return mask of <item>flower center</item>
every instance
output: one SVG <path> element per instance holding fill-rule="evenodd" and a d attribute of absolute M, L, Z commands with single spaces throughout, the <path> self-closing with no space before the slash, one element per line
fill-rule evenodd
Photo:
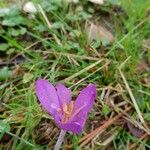
<path fill-rule="evenodd" d="M 74 103 L 72 100 L 68 106 L 64 101 L 63 106 L 63 114 L 64 112 L 63 116 L 62 123 L 66 123 L 69 119 L 72 114 Z"/>

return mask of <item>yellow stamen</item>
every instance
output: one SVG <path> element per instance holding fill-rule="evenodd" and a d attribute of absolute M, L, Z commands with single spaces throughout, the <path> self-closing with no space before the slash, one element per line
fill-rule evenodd
<path fill-rule="evenodd" d="M 63 106 L 63 111 L 64 113 L 68 113 L 68 107 L 66 103 L 64 101 Z"/>
<path fill-rule="evenodd" d="M 66 103 L 63 103 L 63 109 L 64 115 L 62 120 L 62 124 L 63 123 L 67 122 L 70 117 L 72 114 L 74 103 L 72 100 L 68 106 Z"/>
<path fill-rule="evenodd" d="M 68 107 L 68 111 L 71 116 L 72 110 L 73 112 L 74 101 L 71 101 Z"/>

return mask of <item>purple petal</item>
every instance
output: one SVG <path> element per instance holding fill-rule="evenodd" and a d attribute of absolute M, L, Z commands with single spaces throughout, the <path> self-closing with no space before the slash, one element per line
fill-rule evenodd
<path fill-rule="evenodd" d="M 63 124 L 57 123 L 57 126 L 62 129 L 66 131 L 70 131 L 76 134 L 80 134 L 82 132 L 82 128 L 81 125 L 76 122 L 72 123 L 67 123 Z"/>
<path fill-rule="evenodd" d="M 40 79 L 36 81 L 36 94 L 40 102 L 44 109 L 48 112 L 55 118 L 57 111 L 60 107 L 58 97 L 54 86 L 46 80 L 42 79 Z M 57 117 L 58 119 L 58 116 Z"/>
<path fill-rule="evenodd" d="M 63 106 L 64 101 L 68 106 L 71 100 L 71 91 L 62 84 L 58 84 L 56 87 L 57 91 L 57 93 L 59 100 L 60 106 Z"/>
<path fill-rule="evenodd" d="M 88 113 L 91 109 L 93 105 L 94 101 L 96 97 L 96 88 L 94 84 L 89 84 L 88 86 L 81 91 L 74 104 L 73 114 L 69 121 L 71 123 L 75 122 L 79 124 L 83 127 L 85 123 Z"/>

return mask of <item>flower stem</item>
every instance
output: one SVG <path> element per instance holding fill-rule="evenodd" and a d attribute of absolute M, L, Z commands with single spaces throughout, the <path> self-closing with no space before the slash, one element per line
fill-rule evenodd
<path fill-rule="evenodd" d="M 63 143 L 66 132 L 67 131 L 61 130 L 60 134 L 56 143 L 54 150 L 60 150 L 62 143 Z"/>

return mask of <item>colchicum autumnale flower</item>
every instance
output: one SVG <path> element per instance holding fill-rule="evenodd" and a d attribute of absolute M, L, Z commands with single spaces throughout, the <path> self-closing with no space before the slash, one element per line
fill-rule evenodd
<path fill-rule="evenodd" d="M 91 109 L 93 105 L 94 101 L 96 97 L 96 88 L 94 84 L 90 84 L 82 90 L 75 101 L 71 101 L 72 97 L 71 96 L 71 91 L 62 84 L 59 84 L 55 87 L 50 83 L 46 80 L 42 79 L 40 79 L 36 81 L 36 93 L 39 100 L 41 104 L 46 111 L 53 116 L 55 122 L 58 127 L 66 131 L 72 131 L 72 132 L 77 134 L 81 133 L 83 127 L 85 123 L 88 113 Z"/>

